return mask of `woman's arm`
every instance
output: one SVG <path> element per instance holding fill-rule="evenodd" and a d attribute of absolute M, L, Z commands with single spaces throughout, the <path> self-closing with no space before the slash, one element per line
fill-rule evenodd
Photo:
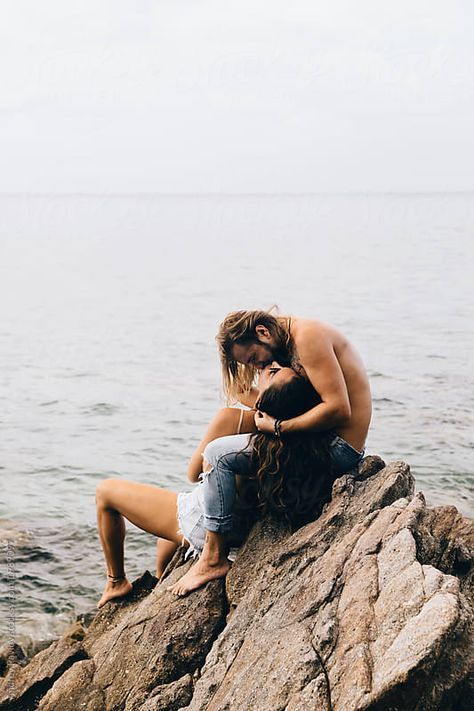
<path fill-rule="evenodd" d="M 257 431 L 254 420 L 254 411 L 246 411 L 236 408 L 222 408 L 215 416 L 210 423 L 203 438 L 193 454 L 189 462 L 187 472 L 188 479 L 193 482 L 197 482 L 202 471 L 203 465 L 202 453 L 209 442 L 220 437 L 237 434 L 240 418 L 242 413 L 242 421 L 240 433 L 249 433 Z"/>

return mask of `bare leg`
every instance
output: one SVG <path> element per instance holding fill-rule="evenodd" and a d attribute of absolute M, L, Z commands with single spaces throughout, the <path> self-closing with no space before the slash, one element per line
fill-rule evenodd
<path fill-rule="evenodd" d="M 214 532 L 206 531 L 206 541 L 201 555 L 198 561 L 191 567 L 189 571 L 172 586 L 166 588 L 177 595 L 182 596 L 202 586 L 209 581 L 218 578 L 225 577 L 230 568 L 230 563 L 227 557 L 227 547 L 223 536 Z"/>
<path fill-rule="evenodd" d="M 156 576 L 159 580 L 164 572 L 168 564 L 179 546 L 175 543 L 165 539 L 159 538 L 157 542 L 156 553 Z"/>
<path fill-rule="evenodd" d="M 177 494 L 157 487 L 118 479 L 106 479 L 99 483 L 96 494 L 98 528 L 106 562 L 109 579 L 97 607 L 102 607 L 107 601 L 127 594 L 133 588 L 125 576 L 123 546 L 125 534 L 125 524 L 124 517 L 141 529 L 179 545 L 181 541 L 178 531 L 177 514 Z"/>
<path fill-rule="evenodd" d="M 123 544 L 126 532 L 125 521 L 123 517 L 118 511 L 111 509 L 103 509 L 99 504 L 99 491 L 97 497 L 97 518 L 99 534 L 107 565 L 107 574 L 108 580 L 103 594 L 97 606 L 99 608 L 103 606 L 108 600 L 128 594 L 132 590 L 132 585 L 127 579 L 124 572 L 124 548 Z"/>

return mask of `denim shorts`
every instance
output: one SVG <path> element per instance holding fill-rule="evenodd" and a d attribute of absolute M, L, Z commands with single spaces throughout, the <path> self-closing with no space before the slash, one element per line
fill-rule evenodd
<path fill-rule="evenodd" d="M 195 558 L 201 555 L 204 545 L 206 536 L 205 521 L 202 495 L 203 491 L 202 483 L 198 483 L 191 491 L 178 494 L 177 503 L 178 532 L 183 538 L 183 545 L 186 541 L 189 545 L 185 558 L 191 557 Z M 227 557 L 232 561 L 248 532 L 245 521 L 234 511 L 232 517 L 232 525 L 226 536 L 230 549 Z"/>
<path fill-rule="evenodd" d="M 204 517 L 202 499 L 201 495 L 202 491 L 201 485 L 197 484 L 190 492 L 179 493 L 177 500 L 177 512 L 179 528 L 179 532 L 190 545 L 185 557 L 191 556 L 195 557 L 201 554 L 204 544 L 206 535 L 206 531 L 204 527 Z"/>

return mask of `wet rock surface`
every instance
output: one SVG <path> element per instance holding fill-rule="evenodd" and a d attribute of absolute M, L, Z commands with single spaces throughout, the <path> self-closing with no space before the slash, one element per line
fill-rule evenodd
<path fill-rule="evenodd" d="M 148 573 L 134 583 L 133 593 L 124 601 L 108 603 L 85 630 L 79 623 L 29 662 L 11 657 L 0 681 L 0 710 L 9 709 L 150 711 L 247 709 L 301 711 L 311 708 L 338 711 L 386 710 L 451 711 L 473 708 L 474 698 L 468 675 L 473 666 L 473 588 L 474 526 L 453 507 L 426 508 L 422 494 L 413 495 L 414 483 L 407 465 L 399 461 L 386 466 L 379 457 L 367 457 L 357 471 L 335 481 L 332 500 L 319 519 L 291 534 L 285 526 L 266 519 L 254 527 L 226 579 L 213 582 L 185 598 L 177 599 L 165 588 L 184 573 L 192 563 L 184 563 L 182 553 L 176 556 L 169 576 L 161 584 Z"/>

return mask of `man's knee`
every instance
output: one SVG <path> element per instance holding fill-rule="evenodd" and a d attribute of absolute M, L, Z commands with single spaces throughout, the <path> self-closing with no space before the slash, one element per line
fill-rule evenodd
<path fill-rule="evenodd" d="M 233 472 L 237 469 L 245 468 L 248 464 L 248 457 L 244 456 L 247 452 L 248 446 L 247 435 L 235 435 L 218 438 L 208 443 L 204 450 L 203 455 L 204 464 L 203 469 L 205 473 L 215 469 L 227 470 Z"/>
<path fill-rule="evenodd" d="M 218 438 L 208 443 L 205 448 L 203 453 L 204 469 L 208 471 L 213 468 L 216 467 L 221 457 L 228 452 L 228 445 L 227 438 Z"/>

